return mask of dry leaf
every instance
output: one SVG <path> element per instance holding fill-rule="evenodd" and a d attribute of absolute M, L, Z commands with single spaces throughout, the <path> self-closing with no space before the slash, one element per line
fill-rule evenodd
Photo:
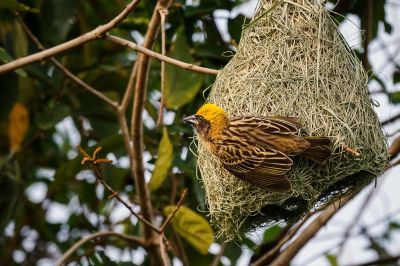
<path fill-rule="evenodd" d="M 10 113 L 9 118 L 9 124 L 8 131 L 10 144 L 10 148 L 12 152 L 16 152 L 19 150 L 29 126 L 29 116 L 28 111 L 25 106 L 17 102 L 13 107 Z"/>

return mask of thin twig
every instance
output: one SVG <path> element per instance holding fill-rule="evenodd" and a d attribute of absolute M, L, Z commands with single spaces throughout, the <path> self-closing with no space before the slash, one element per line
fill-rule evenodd
<path fill-rule="evenodd" d="M 339 244 L 334 246 L 310 257 L 303 261 L 301 265 L 308 265 L 315 260 L 326 254 L 330 254 L 331 253 L 338 248 L 340 243 Z M 378 225 L 384 222 L 387 222 L 400 212 L 400 208 L 398 210 L 393 212 L 389 215 L 386 215 L 363 227 L 368 229 L 370 228 Z M 362 229 L 350 235 L 353 237 L 355 237 L 359 236 L 364 233 L 366 229 Z M 325 234 L 324 239 L 328 239 L 330 240 L 338 236 L 338 234 L 329 234 L 331 235 L 326 235 Z M 319 238 L 319 240 L 324 240 L 321 238 Z"/>
<path fill-rule="evenodd" d="M 102 177 L 101 176 L 98 180 L 111 194 L 113 199 L 114 198 L 115 198 L 127 208 L 138 220 L 142 222 L 147 226 L 153 230 L 158 233 L 161 233 L 161 231 L 151 223 L 144 218 L 140 215 L 136 213 L 130 205 L 119 196 L 119 193 L 114 190 L 106 183 Z M 94 167 L 97 169 L 97 173 L 101 173 L 98 168 L 97 166 Z M 95 176 L 98 177 L 98 175 Z"/>
<path fill-rule="evenodd" d="M 278 256 L 270 265 L 273 266 L 281 266 L 288 265 L 293 258 L 304 246 L 332 217 L 344 206 L 351 200 L 354 194 L 350 194 L 336 201 L 332 204 L 325 210 L 312 222 L 302 232 L 288 247 L 281 252 Z M 256 266 L 264 265 L 258 263 L 258 261 L 253 265 Z"/>
<path fill-rule="evenodd" d="M 117 103 L 113 101 L 105 95 L 94 88 L 75 75 L 71 72 L 59 62 L 56 58 L 52 57 L 50 57 L 50 59 L 54 65 L 58 68 L 68 77 L 73 81 L 79 85 L 84 89 L 90 93 L 96 96 L 102 100 L 111 107 L 115 109 L 117 108 Z M 38 49 L 42 51 L 46 49 L 43 45 L 38 39 L 30 30 L 21 17 L 18 12 L 14 12 L 17 20 L 20 24 L 30 39 L 34 42 Z"/>
<path fill-rule="evenodd" d="M 179 201 L 175 208 L 168 216 L 160 228 L 160 231 L 163 232 L 170 221 L 174 216 L 179 209 L 182 204 L 183 203 L 188 192 L 188 191 L 187 187 L 183 192 Z"/>
<path fill-rule="evenodd" d="M 358 157 L 362 155 L 361 154 L 357 149 L 353 148 L 350 147 L 345 144 L 340 145 L 342 146 L 342 149 L 351 154 L 354 156 Z"/>
<path fill-rule="evenodd" d="M 65 263 L 68 258 L 69 257 L 79 248 L 87 242 L 94 239 L 101 237 L 114 236 L 125 240 L 143 247 L 146 248 L 147 246 L 146 242 L 142 239 L 137 237 L 123 234 L 111 231 L 100 231 L 102 232 L 97 232 L 86 236 L 81 239 L 72 246 L 57 260 L 56 264 L 57 266 L 62 265 Z"/>
<path fill-rule="evenodd" d="M 83 156 L 82 164 L 86 162 L 90 162 L 92 168 L 97 180 L 108 190 L 111 194 L 110 198 L 115 198 L 127 208 L 131 213 L 133 215 L 140 221 L 153 230 L 159 234 L 162 232 L 161 230 L 156 227 L 150 222 L 140 215 L 136 213 L 130 205 L 124 200 L 119 196 L 119 193 L 106 183 L 103 176 L 101 171 L 99 168 L 99 164 L 105 162 L 105 160 L 103 159 L 99 159 L 97 158 L 97 154 L 101 149 L 101 147 L 98 147 L 94 152 L 92 156 L 90 156 L 79 146 L 78 145 L 78 149 Z"/>
<path fill-rule="evenodd" d="M 0 74 L 8 72 L 39 61 L 42 61 L 57 54 L 61 53 L 91 41 L 96 40 L 102 37 L 108 31 L 116 26 L 129 15 L 130 12 L 139 4 L 140 0 L 132 0 L 126 7 L 123 11 L 110 21 L 103 25 L 99 26 L 95 29 L 71 40 L 61 44 L 37 53 L 28 56 L 22 57 L 5 64 L 0 65 Z"/>
<path fill-rule="evenodd" d="M 121 130 L 121 134 L 123 138 L 125 148 L 129 158 L 132 158 L 133 154 L 133 153 L 130 136 L 127 122 L 126 117 L 122 109 L 119 108 L 117 112 L 117 114 L 119 125 Z M 132 165 L 130 167 L 132 170 Z"/>
<path fill-rule="evenodd" d="M 143 111 L 147 93 L 148 78 L 150 67 L 150 58 L 144 54 L 140 54 L 131 72 L 137 67 L 137 72 L 136 76 L 130 75 L 136 79 L 135 83 L 131 121 L 131 135 L 132 145 L 130 154 L 131 170 L 132 177 L 134 178 L 135 186 L 139 197 L 141 210 L 144 218 L 152 223 L 154 219 L 153 208 L 148 187 L 145 181 L 144 175 L 143 154 L 144 150 L 143 127 Z M 158 29 L 160 21 L 158 10 L 163 9 L 168 9 L 173 0 L 159 0 L 154 9 L 144 38 L 143 47 L 148 49 L 152 48 Z M 158 245 L 154 245 L 148 248 L 149 259 L 152 265 L 158 265 L 166 263 L 161 259 L 166 257 L 163 241 L 159 241 Z M 149 227 L 144 227 L 144 236 L 146 241 L 150 241 L 158 236 Z M 134 84 L 130 80 L 127 84 Z"/>
<path fill-rule="evenodd" d="M 172 234 L 174 241 L 174 248 L 175 246 L 174 252 L 176 257 L 179 258 L 183 265 L 184 266 L 190 266 L 189 259 L 188 261 L 187 255 L 185 251 L 184 246 L 182 242 L 181 238 L 177 232 L 173 229 L 172 230 Z"/>
<path fill-rule="evenodd" d="M 396 49 L 392 53 L 387 46 L 384 41 L 379 41 L 380 47 L 381 47 L 381 51 L 384 51 L 389 62 L 394 65 L 395 69 L 400 70 L 400 65 L 398 62 L 397 64 L 396 58 L 400 51 L 400 46 L 397 46 Z M 386 64 L 388 63 L 386 61 L 385 64 L 377 71 L 374 72 L 377 73 L 382 73 L 384 72 L 386 67 L 390 66 L 390 64 Z M 396 40 L 396 45 L 398 42 L 398 40 Z"/>
<path fill-rule="evenodd" d="M 394 162 L 389 164 L 385 167 L 385 171 L 390 169 L 394 167 L 399 165 L 400 163 L 400 159 L 395 161 Z"/>
<path fill-rule="evenodd" d="M 149 49 L 144 46 L 138 45 L 137 43 L 109 34 L 104 35 L 104 39 L 117 44 L 123 46 L 130 48 L 141 53 L 159 60 L 179 67 L 189 71 L 197 72 L 207 74 L 217 75 L 220 71 L 218 70 L 202 67 L 192 64 L 186 63 L 181 61 L 161 54 L 153 51 Z"/>
<path fill-rule="evenodd" d="M 289 241 L 293 238 L 293 237 L 299 230 L 309 219 L 311 217 L 317 212 L 320 210 L 314 210 L 316 211 L 311 211 L 306 214 L 302 219 L 301 221 L 294 225 L 280 241 L 270 250 L 265 254 L 258 258 L 255 265 L 266 265 L 270 263 L 280 252 L 280 249 Z"/>
<path fill-rule="evenodd" d="M 137 64 L 134 64 L 134 68 L 132 70 L 131 75 L 128 82 L 127 87 L 124 94 L 123 99 L 121 103 L 118 108 L 120 112 L 124 114 L 129 103 L 129 100 L 132 95 L 136 78 L 137 72 Z"/>
<path fill-rule="evenodd" d="M 163 126 L 162 125 L 163 121 L 164 107 L 164 100 L 165 94 L 164 96 L 165 82 L 165 61 L 161 61 L 161 93 L 160 102 L 159 113 L 157 121 L 157 127 Z M 163 10 L 159 10 L 161 22 L 161 37 L 162 35 L 161 41 L 161 45 L 162 55 L 165 56 L 166 54 L 166 44 L 165 23 L 166 17 L 168 14 L 168 10 L 166 9 L 161 9 Z"/>
<path fill-rule="evenodd" d="M 180 199 L 176 207 L 169 215 L 160 228 L 160 235 L 157 237 L 158 245 L 160 248 L 160 253 L 162 264 L 166 266 L 170 265 L 169 261 L 168 260 L 168 256 L 165 247 L 164 242 L 164 240 L 169 248 L 169 244 L 167 239 L 164 235 L 164 232 L 166 227 L 170 221 L 174 216 L 179 209 L 182 204 L 183 203 L 189 189 L 185 189 L 182 194 Z"/>
<path fill-rule="evenodd" d="M 140 54 L 135 64 L 137 64 L 137 70 L 133 101 L 131 121 L 131 137 L 132 145 L 130 154 L 131 168 L 131 173 L 134 180 L 136 189 L 139 197 L 141 209 L 143 216 L 146 220 L 153 221 L 153 207 L 150 197 L 150 193 L 144 178 L 143 152 L 144 150 L 143 127 L 143 119 L 142 115 L 147 94 L 147 87 L 150 64 L 150 57 L 144 54 Z M 159 0 L 156 5 L 149 23 L 147 31 L 144 38 L 143 47 L 151 49 L 154 43 L 155 37 L 158 31 L 160 20 L 158 10 L 167 8 L 171 5 L 172 0 L 164 1 Z M 155 265 L 163 263 L 160 259 L 162 255 L 160 246 L 155 246 L 149 249 L 149 256 Z M 155 238 L 154 231 L 145 227 L 144 230 L 145 239 L 150 241 L 150 240 Z M 163 245 L 162 241 L 159 245 Z"/>
<path fill-rule="evenodd" d="M 386 257 L 380 258 L 376 260 L 371 261 L 359 264 L 355 264 L 349 265 L 347 266 L 364 266 L 381 265 L 385 265 L 391 263 L 395 263 L 399 261 L 400 259 L 400 255 L 396 255 L 398 256 Z"/>
<path fill-rule="evenodd" d="M 365 31 L 365 36 L 363 44 L 364 51 L 362 57 L 362 64 L 366 70 L 372 69 L 371 68 L 368 58 L 369 52 L 369 43 L 371 42 L 373 35 L 372 37 L 373 25 L 373 1 L 375 0 L 367 0 L 362 9 L 363 14 L 361 18 L 362 20 L 362 26 L 364 27 Z"/>
<path fill-rule="evenodd" d="M 380 122 L 381 126 L 385 126 L 393 122 L 394 122 L 400 118 L 400 113 L 398 114 L 397 114 L 388 118 L 387 120 L 383 121 L 381 123 Z"/>
<path fill-rule="evenodd" d="M 371 201 L 373 197 L 377 190 L 376 189 L 372 187 L 370 192 L 368 194 L 364 200 L 357 213 L 353 219 L 352 223 L 348 226 L 345 232 L 342 240 L 339 245 L 339 249 L 337 253 L 337 254 L 339 258 L 344 249 L 347 241 L 351 234 L 351 230 L 356 226 L 362 215 L 367 208 L 368 205 Z"/>
<path fill-rule="evenodd" d="M 164 266 L 166 266 L 170 265 L 170 262 L 167 254 L 168 254 L 163 243 L 164 237 L 164 235 L 165 234 L 161 233 L 158 238 L 159 245 L 160 249 L 161 259 Z"/>
<path fill-rule="evenodd" d="M 220 249 L 217 255 L 217 257 L 216 255 L 213 261 L 212 260 L 211 266 L 218 266 L 223 255 L 226 247 L 226 243 L 227 244 L 224 240 L 220 245 Z"/>

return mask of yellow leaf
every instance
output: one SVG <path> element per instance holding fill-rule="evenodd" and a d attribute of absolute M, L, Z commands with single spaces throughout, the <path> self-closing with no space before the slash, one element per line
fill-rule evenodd
<path fill-rule="evenodd" d="M 153 173 L 150 181 L 148 185 L 150 192 L 158 189 L 166 178 L 167 177 L 171 167 L 173 158 L 173 146 L 169 138 L 167 129 L 164 126 L 162 137 L 158 149 L 158 154 Z"/>
<path fill-rule="evenodd" d="M 9 118 L 9 124 L 8 131 L 10 143 L 10 148 L 13 153 L 19 150 L 29 126 L 29 117 L 28 112 L 25 106 L 17 102 L 13 107 L 10 113 Z"/>
<path fill-rule="evenodd" d="M 201 254 L 207 254 L 209 247 L 213 242 L 214 238 L 212 229 L 207 220 L 195 212 L 185 206 L 181 206 L 174 216 L 171 220 L 171 224 L 174 229 L 186 240 Z M 167 217 L 176 207 L 175 205 L 169 205 L 164 208 L 164 213 Z"/>

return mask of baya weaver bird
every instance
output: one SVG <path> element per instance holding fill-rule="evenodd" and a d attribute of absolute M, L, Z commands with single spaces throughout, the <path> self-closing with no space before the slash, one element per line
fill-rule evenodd
<path fill-rule="evenodd" d="M 205 104 L 193 115 L 184 118 L 184 122 L 191 124 L 200 140 L 211 153 L 218 157 L 224 168 L 236 177 L 260 188 L 274 192 L 285 192 L 291 190 L 291 184 L 287 174 L 293 163 L 290 157 L 298 155 L 321 164 L 325 163 L 331 155 L 331 141 L 326 137 L 299 137 L 299 132 L 302 127 L 296 117 L 275 116 L 271 117 L 257 116 L 242 116 L 229 119 L 223 109 L 214 104 Z"/>

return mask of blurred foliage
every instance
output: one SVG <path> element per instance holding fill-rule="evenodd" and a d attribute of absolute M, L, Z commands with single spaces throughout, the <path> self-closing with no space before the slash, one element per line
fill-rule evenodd
<path fill-rule="evenodd" d="M 2 265 L 35 265 L 44 260 L 57 258 L 86 233 L 117 228 L 127 234 L 139 235 L 142 227 L 129 217 L 116 218 L 113 214 L 118 205 L 108 197 L 89 170 L 81 165 L 75 147 L 78 143 L 92 153 L 94 144 L 103 146 L 103 153 L 117 161 L 103 170 L 106 182 L 136 203 L 134 184 L 128 170 L 127 159 L 116 116 L 112 110 L 69 79 L 49 61 L 43 61 L 0 76 L 2 95 L 0 102 L 0 182 L 2 188 L 0 199 L 0 260 Z M 173 66 L 167 65 L 164 100 L 167 107 L 165 128 L 155 128 L 160 98 L 160 62 L 152 59 L 144 127 L 146 174 L 150 179 L 153 203 L 159 214 L 171 212 L 170 204 L 178 200 L 178 191 L 185 187 L 189 188 L 189 196 L 168 229 L 167 236 L 174 247 L 183 249 L 183 253 L 173 254 L 191 265 L 208 265 L 215 257 L 207 251 L 213 238 L 207 220 L 202 218 L 206 210 L 203 190 L 196 174 L 195 156 L 191 153 L 192 129 L 181 122 L 184 115 L 191 114 L 202 104 L 215 77 L 186 71 Z M 128 1 L 26 0 L 2 0 L 0 4 L 0 62 L 4 63 L 38 51 L 15 18 L 13 11 L 19 11 L 25 23 L 46 48 L 76 37 L 110 20 L 124 8 Z M 245 16 L 239 12 L 227 17 L 216 16 L 216 10 L 229 12 L 247 1 L 241 0 L 176 0 L 170 9 L 167 21 L 167 52 L 169 56 L 188 62 L 215 69 L 221 69 L 229 60 L 239 42 Z M 114 100 L 121 100 L 126 87 L 131 68 L 137 57 L 136 52 L 99 40 L 55 56 L 70 71 Z M 71 258 L 84 265 L 124 265 L 110 258 L 107 247 L 112 246 L 120 256 L 127 247 L 126 243 L 112 237 L 86 246 Z M 145 34 L 156 0 L 142 2 L 112 33 L 140 43 Z M 281 227 L 276 226 L 267 230 L 258 244 L 245 237 L 241 245 L 254 251 L 256 256 L 280 235 Z M 350 13 L 359 15 L 364 26 L 363 12 L 364 1 L 360 0 L 339 1 L 335 9 L 339 14 L 338 20 Z M 373 38 L 376 38 L 378 26 L 382 24 L 389 34 L 392 26 L 385 20 L 384 1 L 374 1 Z M 239 244 L 227 243 L 224 255 L 234 266 L 242 252 Z M 222 32 L 216 23 L 217 19 L 225 21 L 227 32 Z M 398 103 L 400 98 L 395 91 L 391 98 L 393 103 Z M 396 83 L 400 82 L 398 71 L 392 79 Z M 159 37 L 153 50 L 160 51 Z M 193 223 L 197 235 L 193 236 Z M 16 106 L 20 106 L 20 111 L 15 111 Z"/>

